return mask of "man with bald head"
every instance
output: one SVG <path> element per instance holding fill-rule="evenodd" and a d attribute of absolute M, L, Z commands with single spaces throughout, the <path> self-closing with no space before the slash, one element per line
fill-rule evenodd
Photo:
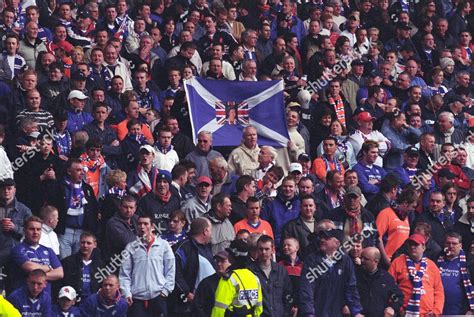
<path fill-rule="evenodd" d="M 398 312 L 403 302 L 403 295 L 401 291 L 391 275 L 387 271 L 378 268 L 381 257 L 380 251 L 375 247 L 368 247 L 363 249 L 361 257 L 361 266 L 356 270 L 357 284 L 361 302 L 363 309 L 363 315 L 367 317 L 378 316 L 382 316 L 386 317 L 393 316 Z"/>

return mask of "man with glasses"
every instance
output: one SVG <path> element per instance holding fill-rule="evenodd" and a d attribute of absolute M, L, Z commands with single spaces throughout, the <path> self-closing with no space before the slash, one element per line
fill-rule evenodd
<path fill-rule="evenodd" d="M 444 252 L 439 258 L 437 263 L 440 269 L 442 282 L 444 287 L 445 302 L 443 311 L 443 315 L 471 315 L 474 311 L 474 299 L 471 294 L 474 290 L 470 282 L 472 269 L 472 265 L 468 264 L 466 260 L 466 256 L 462 248 L 462 236 L 456 232 L 448 232 L 445 237 L 444 242 Z"/>

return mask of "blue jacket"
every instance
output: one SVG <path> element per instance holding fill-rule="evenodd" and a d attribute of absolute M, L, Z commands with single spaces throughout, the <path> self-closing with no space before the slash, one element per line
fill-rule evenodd
<path fill-rule="evenodd" d="M 391 127 L 391 125 L 385 122 L 382 127 L 381 131 L 391 142 L 391 148 L 387 153 L 384 158 L 384 167 L 388 170 L 392 170 L 402 165 L 403 160 L 402 156 L 406 148 L 412 143 L 416 143 L 416 140 L 409 140 L 410 136 L 411 137 L 418 139 L 422 133 L 417 129 L 412 127 L 404 128 L 403 127 L 401 131 L 397 131 Z"/>
<path fill-rule="evenodd" d="M 362 313 L 362 308 L 359 295 L 357 288 L 356 277 L 353 263 L 349 256 L 342 254 L 341 259 L 331 266 L 323 262 L 324 255 L 320 253 L 312 253 L 305 261 L 301 274 L 300 285 L 300 292 L 299 296 L 300 300 L 299 313 L 301 316 L 314 315 L 320 317 L 342 317 L 342 307 L 347 304 L 352 315 Z"/>
<path fill-rule="evenodd" d="M 83 316 L 94 317 L 127 317 L 128 304 L 118 291 L 117 296 L 115 303 L 112 307 L 105 306 L 102 299 L 98 293 L 90 295 L 81 305 L 80 308 L 81 313 Z"/>
<path fill-rule="evenodd" d="M 399 178 L 403 185 L 404 186 L 410 183 L 410 177 L 414 177 L 416 174 L 420 169 L 418 168 L 410 170 L 409 171 L 405 165 L 403 165 L 393 170 L 393 174 Z"/>
<path fill-rule="evenodd" d="M 50 266 L 54 270 L 62 265 L 53 250 L 44 246 L 40 245 L 35 249 L 26 243 L 22 242 L 12 249 L 10 255 L 10 260 L 12 261 L 11 276 L 9 276 L 12 282 L 12 290 L 25 285 L 26 285 L 26 272 L 21 268 L 24 263 L 31 262 L 38 264 Z M 48 284 L 45 289 L 49 294 L 51 288 L 50 283 L 46 283 Z"/>
<path fill-rule="evenodd" d="M 369 181 L 373 179 L 376 179 L 380 181 L 387 175 L 387 173 L 384 168 L 381 167 L 374 164 L 372 167 L 368 167 L 361 162 L 359 162 L 352 168 L 357 173 L 359 180 L 359 187 L 369 202 L 380 190 L 379 185 L 370 184 Z"/>
<path fill-rule="evenodd" d="M 73 133 L 77 131 L 82 130 L 85 125 L 93 121 L 93 117 L 89 113 L 85 112 L 81 112 L 77 113 L 70 111 L 67 112 L 68 117 L 67 130 L 71 133 Z"/>
<path fill-rule="evenodd" d="M 68 311 L 69 314 L 68 317 L 79 317 L 83 316 L 86 317 L 83 315 L 81 315 L 81 313 L 78 307 L 74 306 L 72 306 Z M 51 317 L 64 317 L 64 316 L 59 306 L 60 305 L 53 305 Z"/>
<path fill-rule="evenodd" d="M 30 299 L 28 290 L 26 286 L 14 290 L 6 299 L 24 316 L 51 316 L 51 297 L 49 293 L 45 291 L 41 292 L 36 303 L 33 303 Z"/>
<path fill-rule="evenodd" d="M 298 218 L 300 211 L 300 205 L 301 203 L 298 195 L 295 195 L 291 200 L 285 200 L 280 192 L 279 192 L 274 200 L 267 200 L 264 204 L 261 215 L 262 219 L 268 221 L 271 225 L 274 233 L 275 241 L 277 248 L 281 247 L 280 246 L 280 242 L 281 234 L 283 228 L 285 224 L 294 219 Z"/>

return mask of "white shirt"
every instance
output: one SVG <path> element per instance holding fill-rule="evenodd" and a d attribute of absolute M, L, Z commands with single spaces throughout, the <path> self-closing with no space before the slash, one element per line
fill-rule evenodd
<path fill-rule="evenodd" d="M 42 230 L 41 237 L 39 243 L 40 244 L 44 246 L 52 249 L 55 253 L 55 254 L 59 256 L 59 243 L 57 235 L 53 230 L 52 228 L 45 224 L 42 224 Z"/>

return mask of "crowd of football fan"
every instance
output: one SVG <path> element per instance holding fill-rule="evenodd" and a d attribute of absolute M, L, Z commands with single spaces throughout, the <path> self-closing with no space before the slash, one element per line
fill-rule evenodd
<path fill-rule="evenodd" d="M 0 316 L 119 316 L 238 316 L 293 317 L 474 315 L 474 122 L 474 41 L 474 2 L 468 0 L 120 0 L 1 0 L 0 113 L 0 282 Z M 241 125 L 243 139 L 238 147 L 213 146 L 213 133 L 203 130 L 194 132 L 183 82 L 197 77 L 222 81 L 249 81 L 282 80 L 289 141 L 285 147 L 259 146 L 259 127 Z M 225 124 L 240 124 L 230 110 Z"/>

